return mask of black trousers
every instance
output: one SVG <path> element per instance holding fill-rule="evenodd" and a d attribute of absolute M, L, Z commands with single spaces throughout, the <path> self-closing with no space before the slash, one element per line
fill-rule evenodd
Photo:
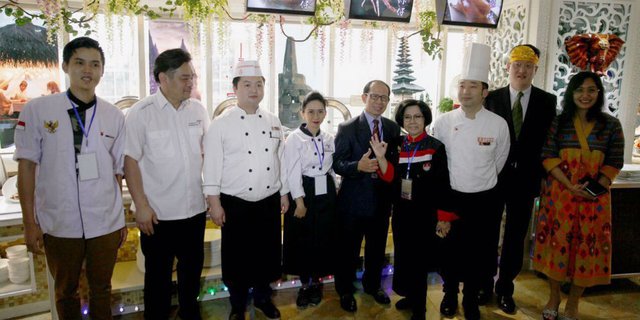
<path fill-rule="evenodd" d="M 179 310 L 179 316 L 183 319 L 201 319 L 197 298 L 200 292 L 200 282 L 204 256 L 204 232 L 207 215 L 203 212 L 191 218 L 179 220 L 161 221 L 154 227 L 154 234 L 150 236 L 142 234 L 140 239 L 142 252 L 145 256 L 144 300 L 145 308 L 144 315 L 145 319 L 168 319 L 171 307 L 172 283 L 172 275 L 174 258 L 178 259 L 177 271 Z"/>
<path fill-rule="evenodd" d="M 506 296 L 512 296 L 514 289 L 513 281 L 519 273 L 523 264 L 524 244 L 531 216 L 534 198 L 533 196 L 518 194 L 518 187 L 502 188 L 506 195 L 506 220 L 499 266 L 499 277 L 495 285 L 495 290 L 496 294 Z M 487 292 L 491 292 L 494 279 L 490 278 L 488 283 Z"/>
<path fill-rule="evenodd" d="M 464 302 L 477 303 L 477 294 L 484 280 L 491 276 L 497 268 L 497 243 L 495 239 L 498 237 L 502 210 L 502 202 L 497 187 L 483 192 L 471 193 L 454 192 L 455 201 L 460 219 L 453 223 L 451 231 L 445 240 L 445 248 L 444 261 L 441 273 L 444 282 L 443 286 L 446 293 L 458 293 L 459 282 L 464 282 Z"/>
<path fill-rule="evenodd" d="M 221 202 L 225 211 L 226 219 L 222 232 L 221 254 L 222 258 L 222 278 L 229 291 L 231 304 L 234 309 L 241 310 L 245 309 L 248 299 L 249 288 L 253 288 L 253 298 L 256 303 L 262 303 L 271 298 L 271 292 L 270 283 L 281 277 L 281 229 L 280 196 L 278 192 L 259 201 L 251 202 L 225 194 L 221 194 Z"/>
<path fill-rule="evenodd" d="M 383 266 L 385 259 L 385 251 L 389 225 L 390 210 L 379 209 L 373 216 L 355 216 L 351 214 L 339 211 L 338 216 L 338 242 L 336 250 L 338 255 L 335 277 L 335 282 L 336 290 L 339 295 L 352 294 L 356 291 L 353 284 L 356 279 L 356 271 L 358 263 L 363 239 L 365 240 L 365 251 L 364 263 L 365 269 L 362 280 L 363 287 L 365 291 L 370 291 L 377 290 L 381 285 L 381 275 Z"/>

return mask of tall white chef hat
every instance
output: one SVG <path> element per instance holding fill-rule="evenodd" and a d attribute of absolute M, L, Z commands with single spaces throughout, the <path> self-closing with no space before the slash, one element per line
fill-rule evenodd
<path fill-rule="evenodd" d="M 460 79 L 463 80 L 467 80 L 480 81 L 488 84 L 489 80 L 488 80 L 490 64 L 490 56 L 491 50 L 488 45 L 473 42 L 466 52 L 463 64 L 462 73 Z"/>
<path fill-rule="evenodd" d="M 233 78 L 239 77 L 243 77 L 256 76 L 261 77 L 263 76 L 260 65 L 259 65 L 258 61 L 252 60 L 239 60 L 234 69 L 234 73 Z"/>

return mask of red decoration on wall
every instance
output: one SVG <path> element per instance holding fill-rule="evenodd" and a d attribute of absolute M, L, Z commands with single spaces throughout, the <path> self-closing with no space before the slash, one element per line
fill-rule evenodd
<path fill-rule="evenodd" d="M 618 54 L 622 46 L 625 42 L 617 36 L 612 34 L 595 34 L 590 33 L 586 34 L 581 34 L 573 36 L 565 40 L 566 49 L 571 63 L 583 70 L 589 70 L 596 73 L 601 76 L 605 74 L 605 71 Z"/>

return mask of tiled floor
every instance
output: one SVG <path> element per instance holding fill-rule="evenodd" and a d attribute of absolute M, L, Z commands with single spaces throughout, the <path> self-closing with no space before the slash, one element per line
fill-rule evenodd
<path fill-rule="evenodd" d="M 332 284 L 325 285 L 324 293 L 325 297 L 320 305 L 302 310 L 297 309 L 295 305 L 297 289 L 290 289 L 277 291 L 274 301 L 282 313 L 282 319 L 327 319 L 331 320 L 362 319 L 400 320 L 409 319 L 410 313 L 396 310 L 393 305 L 400 297 L 394 294 L 390 290 L 391 277 L 387 277 L 385 286 L 392 299 L 392 304 L 388 306 L 382 306 L 376 303 L 370 296 L 360 293 L 356 294 L 359 310 L 355 313 L 347 313 L 340 308 L 339 301 Z M 614 279 L 611 285 L 591 288 L 587 290 L 580 306 L 580 320 L 609 319 L 622 320 L 640 319 L 640 277 L 628 279 Z M 519 307 L 515 315 L 508 315 L 499 310 L 494 303 L 481 307 L 482 319 L 518 319 L 522 320 L 541 319 L 542 306 L 546 303 L 548 292 L 547 282 L 531 272 L 523 272 L 519 277 L 516 283 L 516 292 L 514 297 Z M 442 298 L 440 279 L 435 273 L 430 276 L 430 284 L 428 292 L 427 319 L 443 319 L 438 312 L 439 304 Z M 230 309 L 227 298 L 202 302 L 202 312 L 204 319 L 220 320 L 227 319 Z M 248 319 L 266 319 L 260 311 L 249 308 L 247 313 Z M 143 319 L 141 312 L 117 317 L 115 319 L 127 320 L 134 319 Z M 50 319 L 50 314 L 44 314 L 22 319 L 37 320 Z M 462 311 L 459 312 L 454 319 L 463 319 Z"/>

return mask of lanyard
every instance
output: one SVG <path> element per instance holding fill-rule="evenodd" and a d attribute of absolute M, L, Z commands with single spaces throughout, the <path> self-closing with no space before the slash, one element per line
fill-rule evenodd
<path fill-rule="evenodd" d="M 313 141 L 320 164 L 320 168 L 321 170 L 323 166 L 324 156 L 324 146 L 322 138 L 320 138 L 320 140 L 322 148 L 322 154 L 320 151 L 318 146 L 317 145 L 315 137 L 312 137 L 312 141 Z"/>
<path fill-rule="evenodd" d="M 416 143 L 416 145 L 413 151 L 411 156 L 408 160 L 407 164 L 406 179 L 409 179 L 410 175 L 410 168 L 416 153 L 419 146 L 419 143 Z M 409 147 L 408 149 L 409 144 L 408 139 L 406 136 L 405 139 L 404 143 L 407 147 L 407 151 L 409 151 Z"/>
<path fill-rule="evenodd" d="M 96 113 L 97 105 L 97 101 L 95 105 L 94 103 L 93 109 L 94 108 L 90 122 L 88 127 L 85 131 L 85 128 L 75 104 L 69 100 L 70 104 L 71 104 L 75 114 L 76 118 L 81 129 L 86 139 L 86 146 L 88 146 L 89 133 Z"/>

